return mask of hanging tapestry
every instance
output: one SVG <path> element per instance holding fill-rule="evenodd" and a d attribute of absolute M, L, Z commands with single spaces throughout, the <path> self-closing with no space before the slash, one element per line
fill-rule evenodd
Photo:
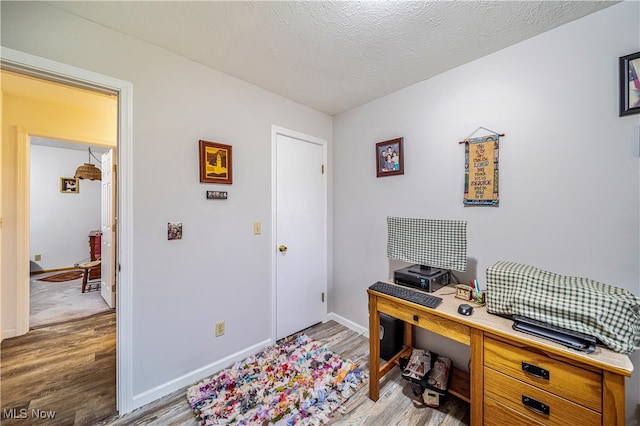
<path fill-rule="evenodd" d="M 465 140 L 465 177 L 464 196 L 463 203 L 466 205 L 483 205 L 498 206 L 499 201 L 498 184 L 499 135 L 492 135 L 469 139 Z"/>

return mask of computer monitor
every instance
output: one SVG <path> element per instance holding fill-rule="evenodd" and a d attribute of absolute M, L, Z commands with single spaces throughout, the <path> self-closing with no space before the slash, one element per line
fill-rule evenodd
<path fill-rule="evenodd" d="M 466 234 L 467 222 L 456 220 L 428 219 L 413 218 L 387 217 L 388 230 L 387 257 L 419 265 L 420 273 L 427 275 L 439 272 L 438 268 L 447 270 L 466 271 L 467 258 L 466 253 L 467 247 Z"/>

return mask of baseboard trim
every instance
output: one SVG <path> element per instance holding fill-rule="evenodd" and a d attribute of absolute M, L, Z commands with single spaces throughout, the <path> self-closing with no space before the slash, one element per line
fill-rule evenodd
<path fill-rule="evenodd" d="M 64 271 L 68 271 L 78 269 L 77 267 L 73 266 L 69 267 L 66 267 L 53 269 L 45 270 L 38 270 L 30 271 L 30 276 L 38 275 L 48 273 Z"/>
<path fill-rule="evenodd" d="M 270 338 L 258 343 L 205 366 L 192 371 L 186 374 L 156 387 L 135 395 L 132 402 L 131 411 L 154 401 L 169 394 L 185 387 L 196 383 L 200 380 L 226 368 L 233 364 L 259 352 L 273 343 Z"/>
<path fill-rule="evenodd" d="M 17 335 L 17 330 L 16 328 L 12 328 L 12 329 L 3 330 L 2 333 L 2 340 L 9 338 L 16 337 Z"/>
<path fill-rule="evenodd" d="M 276 343 L 270 339 L 266 339 L 256 344 L 237 352 L 217 361 L 192 371 L 186 374 L 134 396 L 132 402 L 131 410 L 136 409 L 183 388 L 198 382 L 200 380 L 226 368 L 233 364 L 259 352 L 268 346 Z M 326 317 L 327 320 L 333 320 L 358 333 L 368 338 L 369 336 L 369 329 L 362 326 L 335 313 L 329 313 Z"/>
<path fill-rule="evenodd" d="M 365 337 L 369 338 L 369 331 L 368 327 L 364 327 L 335 313 L 331 313 L 327 314 L 327 320 L 333 320 L 360 334 L 365 336 Z"/>

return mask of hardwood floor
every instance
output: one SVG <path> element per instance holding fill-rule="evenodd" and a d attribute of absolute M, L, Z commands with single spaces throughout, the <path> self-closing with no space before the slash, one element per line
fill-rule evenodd
<path fill-rule="evenodd" d="M 116 411 L 115 386 L 115 357 L 116 343 L 115 328 L 116 316 L 113 311 L 81 319 L 35 329 L 25 335 L 3 340 L 0 353 L 0 377 L 2 414 L 0 423 L 4 426 L 15 425 L 90 425 L 95 419 L 114 415 Z"/>
<path fill-rule="evenodd" d="M 85 320 L 35 330 L 24 336 L 5 340 L 2 344 L 1 376 L 3 417 L 1 425 L 54 425 L 169 425 L 199 425 L 187 402 L 186 387 L 123 416 L 115 415 L 115 314 L 107 313 Z M 331 425 L 445 425 L 454 426 L 470 424 L 468 404 L 452 396 L 447 396 L 439 408 L 435 409 L 423 406 L 417 403 L 408 384 L 397 369 L 382 379 L 379 400 L 375 403 L 368 398 L 368 383 L 364 384 L 331 421 Z M 355 362 L 368 371 L 368 339 L 333 321 L 304 330 L 310 337 L 327 344 L 329 349 Z M 46 416 L 48 410 L 55 411 L 55 419 L 41 420 L 32 417 L 31 409 L 41 409 Z M 27 419 L 7 419 L 5 414 L 10 413 L 20 416 L 21 409 L 26 409 Z"/>

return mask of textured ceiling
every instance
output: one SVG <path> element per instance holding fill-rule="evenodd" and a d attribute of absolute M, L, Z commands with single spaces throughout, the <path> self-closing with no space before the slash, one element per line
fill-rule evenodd
<path fill-rule="evenodd" d="M 230 1 L 119 1 L 109 2 L 77 1 L 67 2 L 51 1 L 50 5 L 163 48 L 179 55 L 331 115 L 338 113 L 385 95 L 614 4 L 609 1 L 357 1 Z"/>

